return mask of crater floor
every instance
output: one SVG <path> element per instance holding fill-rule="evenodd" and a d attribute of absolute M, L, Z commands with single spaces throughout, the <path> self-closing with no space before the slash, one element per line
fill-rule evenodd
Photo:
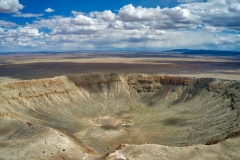
<path fill-rule="evenodd" d="M 138 74 L 109 74 L 97 73 L 85 75 L 69 75 L 46 79 L 33 80 L 1 84 L 0 89 L 0 135 L 0 159 L 128 159 L 160 159 L 191 159 L 195 158 L 204 159 L 239 159 L 238 150 L 240 146 L 239 138 L 233 138 L 240 134 L 239 118 L 240 112 L 240 81 L 234 81 L 209 78 L 196 78 Z"/>

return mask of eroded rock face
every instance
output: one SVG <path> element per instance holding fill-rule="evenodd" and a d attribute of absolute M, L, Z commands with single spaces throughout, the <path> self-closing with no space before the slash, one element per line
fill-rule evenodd
<path fill-rule="evenodd" d="M 18 159 L 18 157 L 10 153 L 11 148 L 16 153 L 27 159 L 37 158 L 50 159 L 56 159 L 60 158 L 71 159 L 95 159 L 112 152 L 121 144 L 129 144 L 140 145 L 145 143 L 173 147 L 181 147 L 191 145 L 205 144 L 213 138 L 217 138 L 223 141 L 228 138 L 233 133 L 237 133 L 240 129 L 239 123 L 240 107 L 240 82 L 207 78 L 198 78 L 176 77 L 157 75 L 131 74 L 104 74 L 99 73 L 87 75 L 71 75 L 52 78 L 26 81 L 14 83 L 0 84 L 0 115 L 2 123 L 7 124 L 1 127 L 0 152 L 0 159 Z M 31 143 L 34 141 L 33 147 L 29 148 L 27 144 Z M 19 148 L 18 143 L 24 144 Z M 48 142 L 45 143 L 46 136 Z M 152 153 L 149 153 L 150 158 Z M 63 148 L 62 143 L 65 144 Z"/>

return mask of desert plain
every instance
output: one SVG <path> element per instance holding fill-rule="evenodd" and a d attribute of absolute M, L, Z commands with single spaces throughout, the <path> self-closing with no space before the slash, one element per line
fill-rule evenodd
<path fill-rule="evenodd" d="M 103 52 L 57 53 L 39 53 L 18 53 L 0 54 L 0 83 L 43 78 L 49 78 L 69 74 L 84 74 L 100 72 L 107 73 L 138 73 L 170 75 L 174 75 L 194 77 L 211 77 L 225 79 L 240 80 L 240 55 L 236 56 L 223 56 L 211 55 L 207 56 L 191 55 L 185 55 L 180 53 L 162 52 L 106 52 L 108 53 Z"/>

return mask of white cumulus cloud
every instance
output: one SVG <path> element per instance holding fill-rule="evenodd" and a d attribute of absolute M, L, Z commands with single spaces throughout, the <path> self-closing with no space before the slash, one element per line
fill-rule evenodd
<path fill-rule="evenodd" d="M 71 14 L 75 15 L 73 16 L 81 15 L 85 15 L 85 13 L 84 12 L 72 11 Z"/>
<path fill-rule="evenodd" d="M 16 26 L 17 26 L 15 23 L 3 20 L 0 20 L 0 27 L 9 28 Z"/>
<path fill-rule="evenodd" d="M 154 27 L 158 29 L 165 29 L 186 28 L 192 28 L 196 27 L 196 24 L 198 20 L 198 16 L 192 15 L 190 11 L 188 9 L 184 9 L 180 7 L 169 8 L 165 8 L 161 9 L 160 7 L 152 8 L 144 8 L 140 6 L 139 7 L 135 7 L 130 4 L 130 5 L 125 6 L 119 10 L 118 17 L 118 19 L 124 22 L 131 22 L 129 23 L 136 22 L 148 22 L 152 23 L 153 27 Z"/>
<path fill-rule="evenodd" d="M 118 13 L 119 19 L 126 22 L 141 21 L 150 21 L 155 19 L 161 14 L 161 10 L 160 7 L 154 8 L 144 8 L 140 6 L 136 8 L 131 4 L 129 4 L 120 9 Z"/>
<path fill-rule="evenodd" d="M 21 4 L 20 4 L 18 0 L 0 0 L 0 12 L 7 13 L 17 12 L 18 11 L 24 8 L 25 7 Z"/>
<path fill-rule="evenodd" d="M 204 0 L 176 0 L 181 3 L 186 3 L 199 2 L 204 2 Z"/>
<path fill-rule="evenodd" d="M 207 2 L 189 3 L 185 4 L 181 4 L 180 7 L 181 7 L 188 10 L 193 14 L 199 17 L 199 21 L 207 26 L 218 27 L 216 28 L 221 28 L 224 30 L 231 30 L 240 31 L 240 5 L 240 0 L 208 0 Z"/>
<path fill-rule="evenodd" d="M 240 15 L 240 2 L 238 3 L 232 3 L 229 7 L 229 11 L 238 12 L 239 12 Z"/>
<path fill-rule="evenodd" d="M 20 17 L 27 18 L 36 17 L 40 17 L 44 15 L 42 14 L 38 14 L 28 13 L 24 13 L 18 12 L 14 14 L 13 13 L 12 17 Z"/>
<path fill-rule="evenodd" d="M 43 11 L 48 12 L 54 12 L 56 10 L 50 9 L 52 8 L 48 8 Z"/>
<path fill-rule="evenodd" d="M 100 19 L 102 19 L 106 21 L 115 21 L 116 19 L 116 15 L 109 10 L 106 10 L 102 12 L 98 12 L 94 11 L 96 12 L 91 12 L 90 15 L 92 17 L 96 17 Z"/>

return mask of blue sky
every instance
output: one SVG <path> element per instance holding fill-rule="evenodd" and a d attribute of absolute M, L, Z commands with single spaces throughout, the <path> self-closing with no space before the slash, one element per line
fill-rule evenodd
<path fill-rule="evenodd" d="M 178 5 L 179 3 L 175 0 L 144 0 L 140 1 L 132 0 L 119 0 L 115 1 L 111 0 L 87 0 L 89 1 L 83 0 L 21 0 L 18 2 L 24 6 L 24 8 L 20 11 L 23 13 L 43 14 L 42 18 L 47 18 L 51 16 L 58 15 L 67 16 L 71 16 L 71 13 L 73 10 L 82 12 L 87 13 L 94 11 L 99 11 L 110 10 L 113 12 L 115 12 L 125 5 L 127 4 L 131 4 L 135 6 L 152 7 L 160 6 L 163 7 L 174 7 Z M 0 19 L 12 21 L 19 24 L 23 25 L 27 23 L 31 23 L 32 21 L 36 19 L 37 18 L 24 18 L 12 17 L 12 14 L 5 14 L 0 12 L 0 17 L 3 17 Z M 51 13 L 45 14 L 44 13 L 45 8 L 53 8 L 55 11 Z"/>
<path fill-rule="evenodd" d="M 137 0 L 123 0 L 119 1 L 105 0 L 11 0 L 0 0 L 0 52 L 29 51 L 54 51 L 77 50 L 162 50 L 179 48 L 198 49 L 227 50 L 240 51 L 240 0 Z"/>

